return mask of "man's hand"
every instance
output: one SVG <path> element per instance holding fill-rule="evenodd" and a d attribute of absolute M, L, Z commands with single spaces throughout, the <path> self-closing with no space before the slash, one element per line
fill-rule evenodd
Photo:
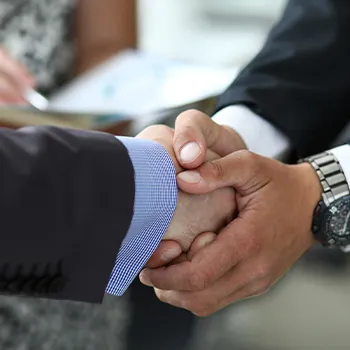
<path fill-rule="evenodd" d="M 30 88 L 34 86 L 34 79 L 31 75 L 26 69 L 13 59 L 0 47 L 0 105 L 15 104 L 22 104 L 26 102 L 22 95 L 26 88 Z"/>
<path fill-rule="evenodd" d="M 238 217 L 222 230 L 213 243 L 198 251 L 188 259 L 177 264 L 157 269 L 147 269 L 141 272 L 140 278 L 144 284 L 156 287 L 156 294 L 160 300 L 189 310 L 200 316 L 208 315 L 229 304 L 241 299 L 261 294 L 267 291 L 315 242 L 311 230 L 313 211 L 321 196 L 321 187 L 317 176 L 310 165 L 304 164 L 291 166 L 244 151 L 238 151 L 218 160 L 207 162 L 198 169 L 178 174 L 178 184 L 181 189 L 189 193 L 206 193 L 227 186 L 233 186 L 237 192 Z"/>
<path fill-rule="evenodd" d="M 237 150 L 245 148 L 245 144 L 238 134 L 228 127 L 219 125 L 213 122 L 208 116 L 201 112 L 196 110 L 189 110 L 180 114 L 177 118 L 175 132 L 171 129 L 163 126 L 154 126 L 142 132 L 141 136 L 146 134 L 147 138 L 155 138 L 155 140 L 166 146 L 167 150 L 174 160 L 177 172 L 187 169 L 194 168 L 202 164 L 205 160 L 216 159 Z M 147 267 L 157 267 L 163 265 L 163 260 L 159 257 L 164 256 L 169 257 L 168 263 L 171 257 L 181 250 L 174 242 L 167 241 L 161 243 L 148 263 Z M 174 225 L 168 232 L 165 238 L 169 239 L 179 233 L 175 231 L 176 225 Z M 201 242 L 207 242 L 205 233 L 202 239 L 198 238 L 195 250 L 199 250 Z M 164 137 L 165 127 L 167 131 L 166 140 L 162 139 L 159 140 L 159 134 Z M 171 133 L 173 139 L 172 144 L 168 144 Z M 178 224 L 183 225 L 183 222 L 176 220 Z M 187 208 L 182 205 L 183 212 Z M 187 216 L 191 213 L 187 211 Z M 159 128 L 158 131 L 153 128 Z"/>
<path fill-rule="evenodd" d="M 170 240 L 178 242 L 181 247 L 181 251 L 186 252 L 190 248 L 191 244 L 198 234 L 209 231 L 217 232 L 232 220 L 236 207 L 235 194 L 233 188 L 223 188 L 208 194 L 196 195 L 190 195 L 179 191 L 177 207 L 170 225 L 164 237 L 164 240 Z M 136 137 L 151 139 L 159 143 L 166 149 L 173 161 L 177 173 L 183 170 L 178 163 L 173 148 L 173 140 L 174 132 L 170 127 L 159 125 L 147 128 Z M 208 152 L 208 159 L 213 159 L 218 157 L 213 153 Z M 225 202 L 225 206 L 221 205 Z"/>
<path fill-rule="evenodd" d="M 216 124 L 213 120 L 203 113 L 196 110 L 189 110 L 182 113 L 177 117 L 176 121 L 174 137 L 174 148 L 177 159 L 182 168 L 189 169 L 195 168 L 203 164 L 206 159 L 207 151 L 215 152 L 220 158 L 238 150 L 246 149 L 246 145 L 240 136 L 230 127 Z"/>

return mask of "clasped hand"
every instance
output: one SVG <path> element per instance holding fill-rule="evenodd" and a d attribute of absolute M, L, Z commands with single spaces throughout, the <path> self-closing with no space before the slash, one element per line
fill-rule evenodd
<path fill-rule="evenodd" d="M 201 112 L 191 110 L 183 113 L 176 120 L 175 130 L 162 126 L 153 126 L 142 132 L 139 137 L 150 138 L 162 144 L 169 153 L 175 165 L 180 192 L 177 209 L 163 241 L 140 275 L 141 282 L 154 288 L 157 296 L 161 301 L 186 309 L 200 316 L 206 316 L 236 301 L 264 293 L 315 243 L 311 231 L 312 213 L 321 195 L 321 188 L 316 174 L 308 164 L 288 165 L 248 152 L 241 138 L 231 128 L 218 125 Z"/>

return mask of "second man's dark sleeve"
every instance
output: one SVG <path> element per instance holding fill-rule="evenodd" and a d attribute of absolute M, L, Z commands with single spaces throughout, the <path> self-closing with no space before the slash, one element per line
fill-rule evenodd
<path fill-rule="evenodd" d="M 350 3 L 346 0 L 290 0 L 281 21 L 273 28 L 263 49 L 241 73 L 235 81 L 221 97 L 217 106 L 217 110 L 233 104 L 245 104 L 285 133 L 297 149 L 299 156 L 309 155 L 325 149 L 334 139 L 349 121 L 350 111 L 350 39 Z"/>

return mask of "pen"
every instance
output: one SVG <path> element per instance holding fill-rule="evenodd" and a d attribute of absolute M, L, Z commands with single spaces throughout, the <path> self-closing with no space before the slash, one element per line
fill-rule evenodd
<path fill-rule="evenodd" d="M 46 109 L 48 107 L 49 101 L 42 95 L 35 90 L 31 88 L 29 88 L 24 91 L 23 96 L 30 105 L 37 109 L 42 111 Z"/>

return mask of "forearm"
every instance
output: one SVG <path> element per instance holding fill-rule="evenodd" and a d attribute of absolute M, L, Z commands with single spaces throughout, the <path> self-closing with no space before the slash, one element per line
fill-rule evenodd
<path fill-rule="evenodd" d="M 125 147 L 111 135 L 100 133 L 45 127 L 30 127 L 17 130 L 0 129 L 0 179 L 1 237 L 0 266 L 9 266 L 0 273 L 1 292 L 21 293 L 46 297 L 95 302 L 101 301 L 115 260 L 116 254 L 131 222 L 134 202 L 134 190 L 133 167 Z M 59 288 L 51 286 L 58 279 L 66 281 Z M 8 284 L 12 279 L 17 281 L 17 287 L 9 290 Z"/>

